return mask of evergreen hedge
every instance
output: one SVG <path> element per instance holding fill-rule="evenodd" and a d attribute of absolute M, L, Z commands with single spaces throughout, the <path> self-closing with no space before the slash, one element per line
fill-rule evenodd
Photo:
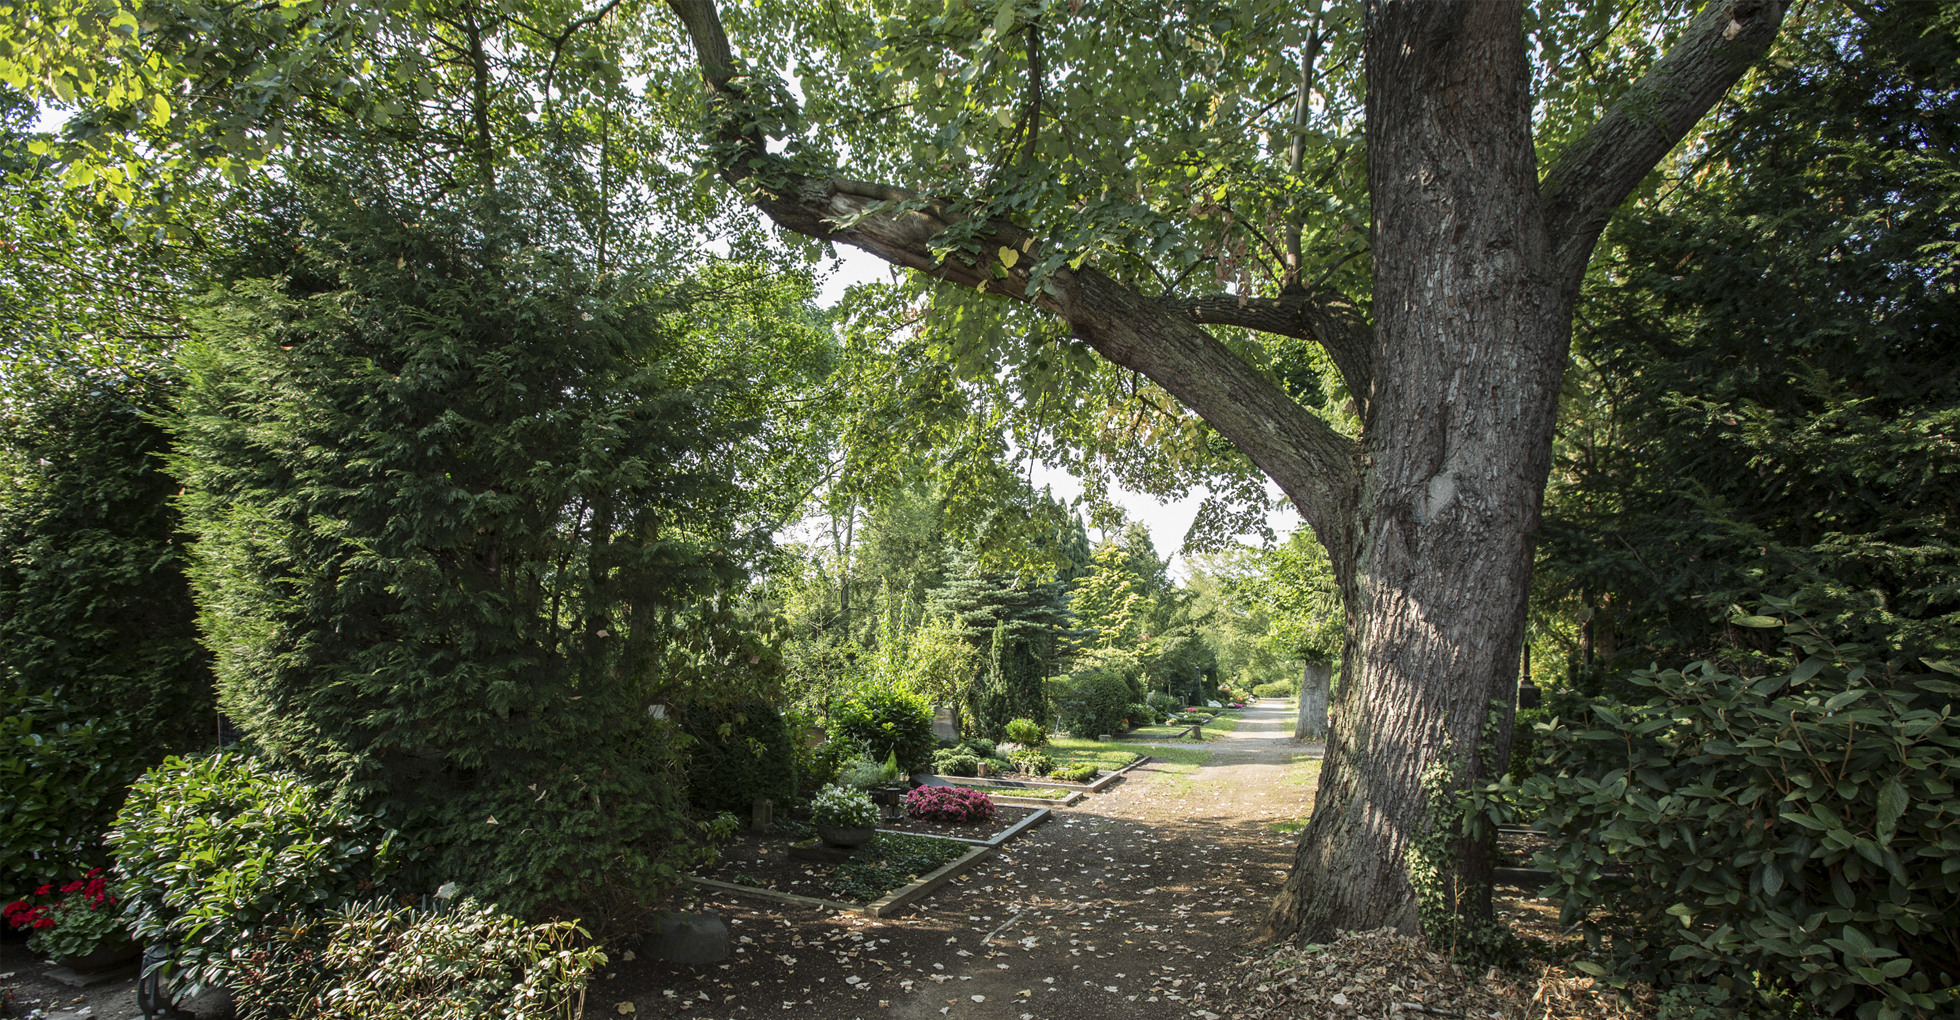
<path fill-rule="evenodd" d="M 290 238 L 291 263 L 278 278 L 242 281 L 211 297 L 195 315 L 198 337 L 182 357 L 187 387 L 173 423 L 187 522 L 197 541 L 192 574 L 225 708 L 272 758 L 408 835 L 427 854 L 435 877 L 518 915 L 577 914 L 601 932 L 658 896 L 677 876 L 685 785 L 667 725 L 650 718 L 652 669 L 678 628 L 674 614 L 711 585 L 735 576 L 724 550 L 742 501 L 714 465 L 747 426 L 714 414 L 714 389 L 676 385 L 669 365 L 682 356 L 657 303 L 623 278 L 587 273 L 573 256 L 534 245 L 522 219 L 492 210 L 406 207 L 370 194 L 347 204 L 313 201 L 304 234 Z"/>
<path fill-rule="evenodd" d="M 694 704 L 678 707 L 678 726 L 696 741 L 687 748 L 688 797 L 693 806 L 709 811 L 725 811 L 746 817 L 756 798 L 765 797 L 786 806 L 798 791 L 798 757 L 796 743 L 782 716 L 766 701 L 750 700 L 724 705 Z"/>

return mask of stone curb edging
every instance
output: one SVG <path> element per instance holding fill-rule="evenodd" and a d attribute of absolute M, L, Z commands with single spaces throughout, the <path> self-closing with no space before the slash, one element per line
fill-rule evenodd
<path fill-rule="evenodd" d="M 958 837 L 928 837 L 947 839 L 972 845 L 973 849 L 951 862 L 869 904 L 855 905 L 767 889 L 687 876 L 682 879 L 697 888 L 704 888 L 798 906 L 861 914 L 868 917 L 888 917 L 938 889 L 975 864 L 993 855 L 1000 845 L 1051 816 L 1053 812 L 1044 807 L 986 842 Z M 915 833 L 894 833 L 902 835 L 919 835 Z"/>
<path fill-rule="evenodd" d="M 1008 829 L 988 839 L 977 839 L 965 837 L 942 835 L 936 835 L 932 837 L 981 846 L 998 847 L 1026 830 L 1045 821 L 1052 815 L 1052 811 L 1047 804 L 1036 804 L 1037 810 Z M 901 835 L 925 835 L 918 833 L 910 833 L 899 830 L 890 830 L 882 829 L 878 831 Z"/>
<path fill-rule="evenodd" d="M 1057 781 L 1046 781 L 995 780 L 991 778 L 947 776 L 927 773 L 915 774 L 914 779 L 924 776 L 923 785 L 967 785 L 971 788 L 980 788 L 969 784 L 982 783 L 991 783 L 1002 789 L 1025 788 L 1042 788 L 1061 789 L 1089 793 L 1099 792 L 1103 788 L 1128 772 L 1152 760 L 1152 755 L 1139 755 L 1138 759 L 1086 785 Z"/>

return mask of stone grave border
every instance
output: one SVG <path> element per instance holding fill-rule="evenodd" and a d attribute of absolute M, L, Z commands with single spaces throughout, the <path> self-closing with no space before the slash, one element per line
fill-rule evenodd
<path fill-rule="evenodd" d="M 697 889 L 747 896 L 786 904 L 880 918 L 889 917 L 935 891 L 980 862 L 994 855 L 1000 846 L 1053 815 L 1045 806 L 988 841 L 946 836 L 928 837 L 946 839 L 971 845 L 972 849 L 953 861 L 867 904 L 852 904 L 708 879 L 683 876 L 684 880 Z M 882 829 L 899 835 L 919 835 Z"/>
<path fill-rule="evenodd" d="M 923 785 L 960 785 L 982 790 L 992 795 L 992 787 L 1004 790 L 1038 788 L 1067 790 L 1085 794 L 1098 792 L 1134 769 L 1153 760 L 1152 755 L 1140 755 L 1137 760 L 1103 776 L 1088 785 L 1046 780 L 1030 781 L 972 777 L 944 776 L 926 773 L 917 774 L 912 777 Z M 1020 806 L 1048 806 L 1056 802 L 1029 798 L 1017 798 L 1007 802 Z M 1071 806 L 1078 799 L 1072 797 L 1060 802 L 1062 806 Z"/>

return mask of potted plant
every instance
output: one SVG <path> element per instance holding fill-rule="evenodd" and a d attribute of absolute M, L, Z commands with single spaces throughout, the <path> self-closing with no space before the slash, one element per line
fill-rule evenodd
<path fill-rule="evenodd" d="M 109 892 L 103 868 L 95 868 L 82 877 L 61 886 L 58 895 L 51 884 L 37 888 L 32 898 L 63 897 L 48 904 L 19 900 L 0 908 L 0 914 L 11 928 L 31 931 L 28 949 L 52 958 L 57 964 L 81 973 L 92 973 L 122 964 L 136 957 L 138 947 L 120 923 L 117 898 Z"/>
<path fill-rule="evenodd" d="M 844 847 L 859 847 L 875 835 L 878 809 L 864 791 L 833 785 L 820 790 L 812 803 L 812 821 L 820 837 L 829 845 Z"/>

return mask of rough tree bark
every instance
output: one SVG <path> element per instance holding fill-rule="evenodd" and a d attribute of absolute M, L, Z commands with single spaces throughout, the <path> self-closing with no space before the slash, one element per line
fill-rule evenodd
<path fill-rule="evenodd" d="M 1287 493 L 1329 552 L 1348 616 L 1341 685 L 1316 807 L 1265 929 L 1273 937 L 1389 926 L 1416 931 L 1421 915 L 1405 862 L 1411 842 L 1435 819 L 1421 776 L 1440 761 L 1456 787 L 1481 780 L 1508 752 L 1512 689 L 1558 389 L 1578 287 L 1601 227 L 1631 190 L 1768 48 L 1783 20 L 1783 5 L 1763 0 L 1714 0 L 1689 23 L 1677 44 L 1541 178 L 1532 146 L 1530 72 L 1519 3 L 1488 0 L 1380 0 L 1366 4 L 1367 114 L 1376 321 L 1368 324 L 1346 297 L 1292 287 L 1269 299 L 1147 297 L 1090 268 L 1060 273 L 1034 293 L 1024 270 L 932 256 L 929 240 L 959 217 L 945 202 L 858 217 L 875 204 L 915 197 L 884 185 L 776 174 L 766 184 L 753 167 L 769 165 L 761 136 L 741 119 L 736 62 L 711 0 L 668 0 L 694 44 L 708 85 L 733 103 L 717 143 L 727 156 L 723 174 L 781 227 L 858 247 L 896 264 L 1035 304 L 1055 314 L 1102 357 L 1154 380 L 1227 437 Z M 1206 324 L 1237 325 L 1321 342 L 1356 398 L 1365 428 L 1358 444 L 1339 434 L 1210 336 Z M 1488 917 L 1490 864 L 1481 847 L 1459 842 L 1448 860 L 1436 916 Z M 986 223 L 980 251 L 1022 247 L 1029 235 L 1011 222 Z M 1492 745 L 1481 749 L 1493 703 L 1503 706 Z"/>

